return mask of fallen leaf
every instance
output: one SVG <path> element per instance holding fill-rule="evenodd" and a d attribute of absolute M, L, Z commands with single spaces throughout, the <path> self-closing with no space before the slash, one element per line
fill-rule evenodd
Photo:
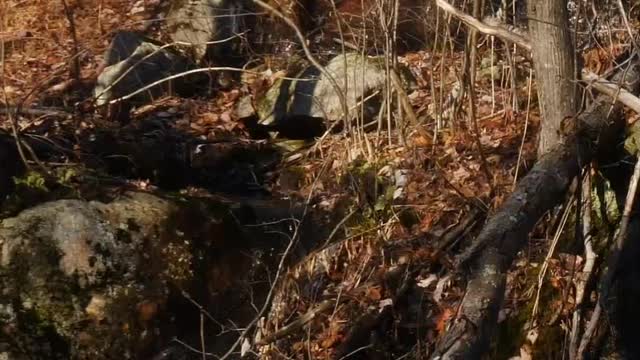
<path fill-rule="evenodd" d="M 454 315 L 454 310 L 451 308 L 445 308 L 436 321 L 436 331 L 441 334 L 442 333 L 446 330 L 446 326 L 448 322 Z"/>
<path fill-rule="evenodd" d="M 375 301 L 377 301 L 381 299 L 382 297 L 381 292 L 381 288 L 378 286 L 374 286 L 376 287 L 371 287 L 367 289 L 367 297 L 372 300 Z"/>

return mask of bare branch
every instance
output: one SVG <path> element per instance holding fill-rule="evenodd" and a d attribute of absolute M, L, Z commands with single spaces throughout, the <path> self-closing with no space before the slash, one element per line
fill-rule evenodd
<path fill-rule="evenodd" d="M 131 98 L 138 94 L 147 90 L 153 87 L 172 80 L 182 77 L 197 73 L 219 71 L 229 71 L 249 73 L 251 74 L 260 75 L 261 73 L 240 68 L 228 67 L 207 67 L 203 68 L 199 68 L 179 73 L 160 79 L 137 90 L 133 92 L 118 98 L 110 100 L 108 104 L 115 104 L 120 102 Z M 315 81 L 312 79 L 303 79 L 287 77 L 281 77 L 282 79 L 300 81 Z"/>
<path fill-rule="evenodd" d="M 598 91 L 607 95 L 615 99 L 624 105 L 635 111 L 636 113 L 640 114 L 640 99 L 628 91 L 614 83 L 602 78 L 595 74 L 586 70 L 582 70 L 582 80 L 589 82 L 589 85 Z"/>
<path fill-rule="evenodd" d="M 240 37 L 246 33 L 240 33 L 227 38 L 219 40 L 206 42 L 202 43 L 180 42 L 174 42 L 163 45 L 159 47 L 152 52 L 141 58 L 125 71 L 116 79 L 108 86 L 104 89 L 98 94 L 94 96 L 94 100 L 97 100 L 119 83 L 122 79 L 132 71 L 139 65 L 166 48 L 180 46 L 209 45 L 218 44 L 233 40 L 235 37 Z"/>
<path fill-rule="evenodd" d="M 515 44 L 531 52 L 532 48 L 529 39 L 518 34 L 510 31 L 502 27 L 485 24 L 481 21 L 457 9 L 444 0 L 436 0 L 436 4 L 444 11 L 454 16 L 459 19 L 464 23 L 482 33 L 489 35 L 495 36 L 501 39 Z"/>

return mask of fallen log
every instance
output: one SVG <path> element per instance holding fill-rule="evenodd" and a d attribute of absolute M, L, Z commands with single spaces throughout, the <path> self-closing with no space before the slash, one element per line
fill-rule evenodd
<path fill-rule="evenodd" d="M 498 313 L 503 300 L 507 271 L 517 254 L 527 242 L 528 234 L 543 215 L 562 201 L 572 181 L 586 164 L 615 148 L 624 128 L 623 106 L 605 94 L 598 96 L 588 108 L 573 119 L 568 119 L 563 141 L 537 161 L 533 169 L 521 180 L 513 193 L 488 221 L 470 248 L 457 259 L 458 269 L 469 270 L 470 280 L 456 316 L 448 330 L 439 340 L 432 358 L 437 359 L 479 359 L 487 348 L 498 317 Z M 632 93 L 638 93 L 640 82 L 640 63 L 635 56 L 627 69 L 622 69 L 612 81 L 620 84 Z"/>

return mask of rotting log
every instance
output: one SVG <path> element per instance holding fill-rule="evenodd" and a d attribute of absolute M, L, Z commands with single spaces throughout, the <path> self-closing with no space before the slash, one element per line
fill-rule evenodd
<path fill-rule="evenodd" d="M 585 111 L 576 116 L 575 121 L 566 121 L 567 125 L 576 124 L 569 129 L 565 129 L 564 140 L 539 159 L 533 168 L 518 184 L 515 190 L 498 211 L 489 219 L 471 247 L 457 258 L 458 269 L 469 270 L 470 280 L 456 316 L 448 330 L 438 341 L 432 359 L 479 359 L 487 349 L 491 335 L 497 322 L 498 314 L 503 300 L 506 280 L 506 272 L 517 254 L 527 242 L 528 234 L 543 215 L 562 201 L 572 181 L 589 162 L 614 148 L 624 128 L 623 107 L 609 96 L 599 95 Z M 612 79 L 633 93 L 638 93 L 640 82 L 640 63 L 636 55 L 628 67 L 622 70 Z"/>

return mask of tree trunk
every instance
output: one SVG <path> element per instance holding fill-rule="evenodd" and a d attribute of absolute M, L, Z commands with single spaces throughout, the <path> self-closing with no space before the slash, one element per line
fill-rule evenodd
<path fill-rule="evenodd" d="M 566 132 L 566 141 L 558 144 L 537 161 L 532 170 L 521 180 L 512 194 L 487 222 L 471 246 L 458 257 L 456 263 L 458 270 L 469 270 L 470 278 L 466 291 L 454 319 L 446 332 L 439 340 L 432 358 L 442 360 L 481 359 L 488 349 L 504 298 L 506 282 L 506 272 L 512 264 L 516 255 L 527 243 L 528 235 L 540 218 L 564 199 L 572 179 L 596 156 L 603 162 L 620 141 L 625 123 L 622 104 L 613 104 L 612 98 L 604 94 L 598 96 L 575 120 L 576 126 Z M 640 89 L 640 63 L 635 59 L 628 71 L 622 70 L 616 75 L 630 92 L 637 94 Z"/>
<path fill-rule="evenodd" d="M 538 96 L 542 118 L 538 150 L 538 156 L 542 155 L 561 140 L 560 127 L 564 118 L 575 115 L 577 107 L 577 101 L 575 79 L 576 70 L 575 61 L 575 53 L 573 49 L 569 27 L 567 4 L 565 0 L 530 0 L 528 4 L 529 28 L 530 37 L 533 49 L 533 60 L 536 76 Z"/>

